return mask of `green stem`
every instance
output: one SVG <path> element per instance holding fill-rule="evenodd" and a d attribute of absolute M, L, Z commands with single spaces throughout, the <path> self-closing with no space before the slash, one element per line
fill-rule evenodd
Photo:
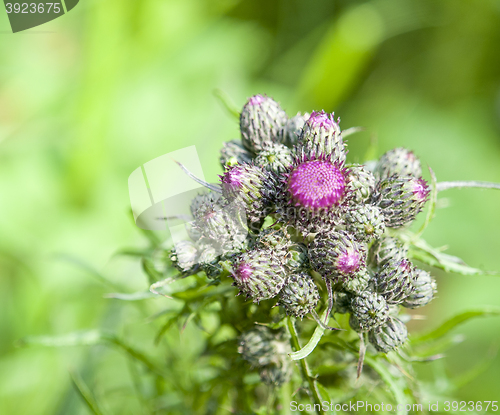
<path fill-rule="evenodd" d="M 473 188 L 483 188 L 500 189 L 500 184 L 491 182 L 473 181 L 453 181 L 451 182 L 439 182 L 437 185 L 437 190 L 438 192 L 449 189 L 454 188 L 462 188 L 466 187 Z"/>
<path fill-rule="evenodd" d="M 322 401 L 319 390 L 317 386 L 316 381 L 311 375 L 307 362 L 305 358 L 300 360 L 300 366 L 303 379 L 307 381 L 310 392 L 314 400 L 314 405 L 320 407 L 315 411 L 321 415 L 325 413 L 322 410 Z M 291 342 L 296 351 L 301 349 L 298 337 L 294 322 L 292 321 L 290 317 L 287 317 L 287 326 L 291 336 Z"/>

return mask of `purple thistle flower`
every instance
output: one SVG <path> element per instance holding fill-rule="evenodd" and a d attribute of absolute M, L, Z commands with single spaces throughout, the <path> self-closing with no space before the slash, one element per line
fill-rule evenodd
<path fill-rule="evenodd" d="M 359 269 L 363 263 L 361 253 L 355 250 L 348 250 L 338 256 L 337 263 L 337 268 L 340 273 L 345 274 L 351 274 L 359 270 Z"/>
<path fill-rule="evenodd" d="M 303 206 L 309 208 L 324 208 L 339 205 L 344 196 L 345 191 L 346 181 L 343 170 L 337 165 L 332 163 L 328 160 L 315 160 L 307 161 L 296 166 L 289 176 L 288 185 L 288 190 L 291 196 L 295 206 Z"/>
<path fill-rule="evenodd" d="M 413 188 L 413 192 L 416 197 L 417 201 L 421 203 L 425 203 L 430 192 L 429 186 L 428 185 L 426 181 L 421 177 L 412 182 Z"/>
<path fill-rule="evenodd" d="M 338 129 L 338 125 L 333 119 L 333 114 L 328 114 L 323 110 L 320 112 L 313 111 L 310 117 L 306 123 L 312 128 L 317 129 L 317 128 L 332 129 Z"/>
<path fill-rule="evenodd" d="M 252 96 L 248 101 L 248 105 L 255 106 L 257 106 L 265 102 L 265 97 L 259 94 Z"/>

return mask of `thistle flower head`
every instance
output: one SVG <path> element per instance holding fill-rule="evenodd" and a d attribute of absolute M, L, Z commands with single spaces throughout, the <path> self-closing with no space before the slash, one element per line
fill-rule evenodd
<path fill-rule="evenodd" d="M 422 171 L 420 161 L 413 152 L 407 149 L 401 147 L 390 150 L 381 156 L 375 169 L 375 176 L 381 180 L 388 178 L 394 175 L 403 176 L 421 177 Z"/>
<path fill-rule="evenodd" d="M 247 218 L 252 222 L 258 221 L 264 213 L 264 208 L 267 202 L 265 192 L 265 184 L 269 176 L 267 172 L 261 168 L 252 164 L 239 164 L 228 168 L 225 173 L 221 176 L 222 193 L 225 198 L 230 201 L 243 206 L 246 211 Z"/>
<path fill-rule="evenodd" d="M 364 268 L 366 259 L 366 250 L 365 246 L 356 241 L 352 235 L 344 231 L 335 231 L 324 234 L 318 234 L 309 246 L 309 251 L 312 267 L 320 273 L 325 278 L 332 278 L 335 282 L 345 278 L 353 277 L 360 269 Z"/>
<path fill-rule="evenodd" d="M 394 260 L 398 261 L 406 258 L 408 251 L 401 242 L 397 239 L 393 237 L 383 237 L 382 239 L 376 240 L 370 248 L 369 255 L 369 263 L 373 266 L 378 266 L 380 267 L 384 265 L 390 260 Z"/>
<path fill-rule="evenodd" d="M 437 285 L 435 279 L 427 272 L 423 270 L 417 269 L 414 272 L 414 279 L 413 283 L 415 290 L 403 301 L 402 305 L 407 308 L 417 308 L 428 304 L 434 297 L 437 292 Z"/>
<path fill-rule="evenodd" d="M 422 210 L 428 198 L 430 191 L 428 184 L 423 178 L 392 176 L 387 179 L 385 179 L 378 183 L 375 194 L 372 197 L 372 202 L 381 208 L 385 221 L 387 227 L 397 228 L 405 225 L 413 221 L 418 213 Z"/>
<path fill-rule="evenodd" d="M 284 307 L 287 314 L 293 316 L 302 318 L 313 310 L 316 306 L 319 300 L 319 295 L 317 287 L 313 279 L 307 273 L 291 274 L 280 293 L 280 299 L 278 304 Z"/>
<path fill-rule="evenodd" d="M 175 267 L 182 273 L 186 275 L 190 275 L 194 269 L 197 263 L 198 255 L 198 249 L 195 243 L 185 240 L 176 243 L 170 254 L 170 259 Z"/>
<path fill-rule="evenodd" d="M 389 316 L 384 324 L 380 325 L 380 326 L 369 331 L 368 336 L 369 341 L 375 348 L 379 352 L 387 353 L 398 348 L 405 343 L 408 337 L 408 332 L 404 323 L 397 318 Z"/>
<path fill-rule="evenodd" d="M 334 162 L 345 163 L 346 154 L 345 145 L 342 139 L 341 131 L 339 125 L 334 119 L 332 114 L 328 114 L 323 111 L 319 112 L 312 112 L 310 117 L 305 123 L 299 141 L 299 145 L 308 153 L 318 157 L 321 155 L 329 155 Z"/>
<path fill-rule="evenodd" d="M 361 165 L 355 165 L 353 166 L 349 166 L 349 171 L 347 177 L 346 189 L 350 196 L 351 200 L 355 203 L 360 204 L 366 202 L 374 191 L 376 182 L 374 175 L 365 167 Z"/>
<path fill-rule="evenodd" d="M 414 281 L 416 280 L 413 272 L 414 268 L 409 260 L 405 259 L 399 260 L 390 259 L 374 277 L 376 291 L 384 297 L 388 304 L 399 304 L 415 291 Z"/>
<path fill-rule="evenodd" d="M 379 207 L 371 205 L 357 205 L 346 211 L 345 217 L 346 229 L 353 234 L 356 239 L 360 241 L 369 241 L 380 238 L 385 229 L 384 217 Z"/>
<path fill-rule="evenodd" d="M 292 164 L 293 160 L 291 150 L 283 144 L 277 143 L 266 143 L 261 151 L 257 155 L 255 159 L 255 164 L 267 170 L 279 173 L 286 171 L 288 167 Z"/>
<path fill-rule="evenodd" d="M 288 147 L 292 148 L 298 144 L 305 122 L 309 119 L 310 115 L 309 113 L 303 114 L 299 113 L 293 117 L 288 119 L 282 131 L 281 139 L 280 141 Z"/>
<path fill-rule="evenodd" d="M 245 149 L 242 144 L 241 140 L 230 140 L 232 141 L 222 143 L 224 144 L 220 151 L 220 156 L 219 160 L 222 167 L 224 168 L 227 166 L 233 166 L 236 164 L 250 163 L 252 159 L 252 154 Z"/>
<path fill-rule="evenodd" d="M 275 297 L 281 290 L 285 282 L 284 270 L 277 259 L 272 252 L 260 250 L 255 250 L 241 254 L 239 257 L 232 274 L 234 281 L 233 285 L 235 285 L 239 288 L 241 293 L 252 299 L 257 303 L 263 300 Z"/>
<path fill-rule="evenodd" d="M 328 159 L 314 159 L 305 161 L 299 164 L 291 171 L 288 181 L 288 191 L 290 194 L 292 202 L 297 206 L 301 206 L 312 209 L 317 208 L 327 208 L 339 205 L 344 196 L 346 182 L 345 173 L 338 164 L 333 163 Z"/>
<path fill-rule="evenodd" d="M 389 315 L 389 308 L 384 298 L 380 295 L 376 293 L 365 291 L 356 296 L 352 297 L 350 306 L 351 316 L 349 321 L 350 325 L 355 331 L 362 332 L 369 331 L 383 324 L 387 319 Z"/>
<path fill-rule="evenodd" d="M 240 127 L 243 146 L 251 152 L 256 153 L 260 151 L 265 143 L 275 142 L 279 142 L 279 137 L 287 119 L 286 113 L 281 108 L 277 102 L 267 96 L 259 95 L 255 95 L 249 99 L 243 108 L 240 117 Z"/>

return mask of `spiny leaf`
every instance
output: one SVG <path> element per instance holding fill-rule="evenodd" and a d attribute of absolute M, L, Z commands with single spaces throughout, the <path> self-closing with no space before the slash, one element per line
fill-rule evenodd
<path fill-rule="evenodd" d="M 485 307 L 466 311 L 458 314 L 448 319 L 438 327 L 430 332 L 419 335 L 412 336 L 412 344 L 417 344 L 438 339 L 445 335 L 457 326 L 473 318 L 479 317 L 494 316 L 500 315 L 500 308 L 496 307 Z"/>

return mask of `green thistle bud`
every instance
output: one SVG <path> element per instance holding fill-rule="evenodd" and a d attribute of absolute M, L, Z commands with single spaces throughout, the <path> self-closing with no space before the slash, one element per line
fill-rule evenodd
<path fill-rule="evenodd" d="M 349 166 L 349 172 L 347 176 L 346 193 L 349 194 L 352 201 L 358 204 L 362 204 L 368 200 L 374 191 L 376 182 L 374 175 L 364 166 L 360 165 Z"/>
<path fill-rule="evenodd" d="M 296 317 L 302 318 L 313 310 L 316 306 L 319 300 L 319 294 L 315 283 L 311 276 L 306 273 L 300 273 L 298 274 L 293 274 L 289 276 L 287 282 L 280 293 L 280 299 L 277 305 L 282 305 L 285 309 L 287 314 Z"/>
<path fill-rule="evenodd" d="M 252 154 L 245 149 L 242 144 L 240 140 L 231 140 L 231 141 L 223 143 L 223 147 L 220 151 L 220 158 L 219 160 L 222 167 L 231 166 L 238 164 L 250 163 L 252 160 Z"/>
<path fill-rule="evenodd" d="M 193 242 L 189 241 L 181 241 L 176 243 L 174 247 L 171 251 L 170 258 L 175 268 L 177 268 L 181 273 L 185 274 L 190 275 L 195 272 L 196 267 L 198 258 L 198 250 L 196 246 Z"/>
<path fill-rule="evenodd" d="M 391 259 L 396 261 L 404 259 L 407 257 L 408 250 L 398 239 L 391 237 L 384 237 L 379 240 L 375 241 L 371 247 L 369 253 L 369 263 L 374 266 L 382 266 L 386 264 Z"/>
<path fill-rule="evenodd" d="M 351 277 L 365 267 L 366 255 L 366 246 L 356 241 L 352 235 L 344 231 L 334 231 L 329 233 L 318 234 L 309 246 L 309 253 L 312 267 L 325 278 L 331 278 L 336 282 L 341 279 Z"/>
<path fill-rule="evenodd" d="M 261 378 L 266 384 L 279 385 L 289 381 L 292 374 L 290 363 L 288 356 L 291 350 L 289 338 L 284 330 L 272 330 L 264 326 L 256 326 L 255 328 L 242 334 L 240 337 L 238 351 L 246 361 L 254 367 L 259 368 Z"/>
<path fill-rule="evenodd" d="M 286 259 L 285 266 L 290 272 L 297 272 L 304 271 L 309 269 L 310 265 L 307 247 L 301 243 L 294 243 L 289 247 Z"/>
<path fill-rule="evenodd" d="M 282 110 L 278 103 L 266 96 L 256 95 L 249 99 L 243 108 L 240 117 L 240 128 L 242 136 L 242 142 L 244 147 L 251 152 L 256 153 L 263 149 L 264 143 L 277 142 L 280 134 L 287 120 L 287 116 L 284 110 Z"/>
<path fill-rule="evenodd" d="M 310 118 L 310 114 L 306 112 L 303 116 L 300 112 L 297 115 L 289 119 L 288 119 L 282 132 L 281 142 L 287 146 L 287 147 L 292 148 L 298 144 L 305 122 Z"/>
<path fill-rule="evenodd" d="M 375 169 L 375 175 L 378 179 L 383 180 L 388 178 L 394 175 L 420 177 L 422 173 L 421 165 L 419 159 L 415 156 L 413 152 L 403 148 L 398 148 L 391 150 L 382 155 Z"/>
<path fill-rule="evenodd" d="M 403 301 L 402 305 L 407 308 L 416 308 L 427 305 L 434 297 L 437 292 L 437 285 L 435 279 L 427 272 L 423 270 L 417 269 L 414 272 L 415 280 L 414 278 L 413 284 L 415 287 L 415 291 L 411 294 Z"/>
<path fill-rule="evenodd" d="M 191 211 L 195 220 L 192 227 L 197 230 L 199 234 L 214 241 L 213 245 L 219 245 L 224 252 L 236 249 L 242 249 L 245 245 L 248 232 L 240 220 L 239 210 L 237 205 L 228 203 L 218 194 L 214 192 L 208 192 L 210 193 L 197 195 L 191 202 Z"/>
<path fill-rule="evenodd" d="M 345 291 L 350 293 L 357 294 L 367 290 L 369 284 L 372 279 L 371 275 L 369 273 L 367 268 L 362 268 L 355 274 L 349 278 L 346 278 L 339 281 L 339 286 Z"/>
<path fill-rule="evenodd" d="M 414 283 L 415 279 L 411 262 L 406 259 L 398 260 L 391 259 L 386 263 L 374 277 L 376 291 L 384 297 L 388 304 L 399 304 L 415 291 Z"/>
<path fill-rule="evenodd" d="M 385 230 L 385 225 L 384 218 L 381 211 L 378 207 L 371 205 L 355 205 L 352 209 L 348 209 L 344 217 L 347 231 L 351 233 L 359 241 L 364 241 L 368 242 L 374 239 L 378 239 L 382 236 Z"/>
<path fill-rule="evenodd" d="M 346 158 L 346 151 L 344 142 L 343 142 L 340 128 L 338 124 L 333 118 L 333 114 L 328 114 L 323 111 L 321 112 L 313 112 L 304 125 L 300 139 L 300 144 L 304 151 L 304 153 L 314 157 L 330 156 L 331 161 L 343 164 Z"/>
<path fill-rule="evenodd" d="M 387 320 L 389 313 L 389 308 L 384 298 L 380 295 L 376 293 L 366 291 L 357 296 L 352 297 L 350 306 L 351 312 L 351 316 L 349 322 L 350 326 L 356 331 L 361 332 L 369 331 L 383 324 Z"/>
<path fill-rule="evenodd" d="M 269 227 L 262 230 L 255 239 L 254 243 L 252 245 L 253 249 L 258 250 L 267 250 L 271 251 L 280 257 L 283 257 L 287 254 L 288 250 L 292 243 L 283 230 L 279 228 Z"/>
<path fill-rule="evenodd" d="M 250 164 L 238 164 L 232 167 L 229 167 L 221 178 L 222 192 L 225 198 L 230 201 L 242 206 L 245 210 L 247 218 L 250 222 L 258 222 L 265 214 L 264 209 L 267 203 L 266 190 L 264 186 L 270 174 L 260 167 Z"/>
<path fill-rule="evenodd" d="M 380 207 L 385 218 L 385 222 L 387 227 L 397 228 L 409 223 L 414 220 L 416 216 L 423 208 L 428 198 L 430 191 L 426 181 L 422 178 L 404 177 L 393 176 L 378 183 L 376 193 L 372 198 L 374 204 Z"/>
<path fill-rule="evenodd" d="M 384 324 L 369 331 L 368 336 L 370 342 L 375 348 L 379 352 L 387 353 L 398 348 L 399 347 L 404 344 L 408 337 L 407 329 L 404 323 L 397 318 L 389 317 Z"/>
<path fill-rule="evenodd" d="M 271 364 L 266 366 L 261 369 L 260 374 L 261 380 L 268 385 L 279 386 L 290 381 L 293 371 L 288 356 L 282 358 L 279 364 Z"/>
<path fill-rule="evenodd" d="M 258 166 L 270 171 L 277 173 L 283 173 L 293 162 L 291 150 L 283 144 L 277 143 L 272 143 L 268 144 L 266 143 L 263 148 L 257 155 L 255 159 L 255 164 Z"/>
<path fill-rule="evenodd" d="M 202 269 L 206 274 L 208 278 L 214 278 L 221 274 L 223 270 L 222 266 L 219 263 L 220 257 L 216 248 L 210 244 L 206 245 L 202 244 L 199 247 L 200 254 L 198 260 L 199 264 L 201 265 Z"/>
<path fill-rule="evenodd" d="M 267 365 L 271 363 L 273 359 L 273 350 L 274 348 L 273 343 L 275 340 L 275 335 L 268 327 L 257 325 L 255 328 L 240 335 L 238 351 L 246 361 L 254 367 L 258 367 Z"/>
<path fill-rule="evenodd" d="M 259 303 L 260 301 L 272 298 L 278 295 L 285 283 L 284 269 L 281 265 L 279 260 L 272 252 L 259 250 L 255 250 L 241 254 L 238 259 L 232 274 L 234 281 L 233 285 L 237 286 L 240 290 L 240 294 L 245 294 L 248 298 L 252 298 L 255 303 Z"/>

